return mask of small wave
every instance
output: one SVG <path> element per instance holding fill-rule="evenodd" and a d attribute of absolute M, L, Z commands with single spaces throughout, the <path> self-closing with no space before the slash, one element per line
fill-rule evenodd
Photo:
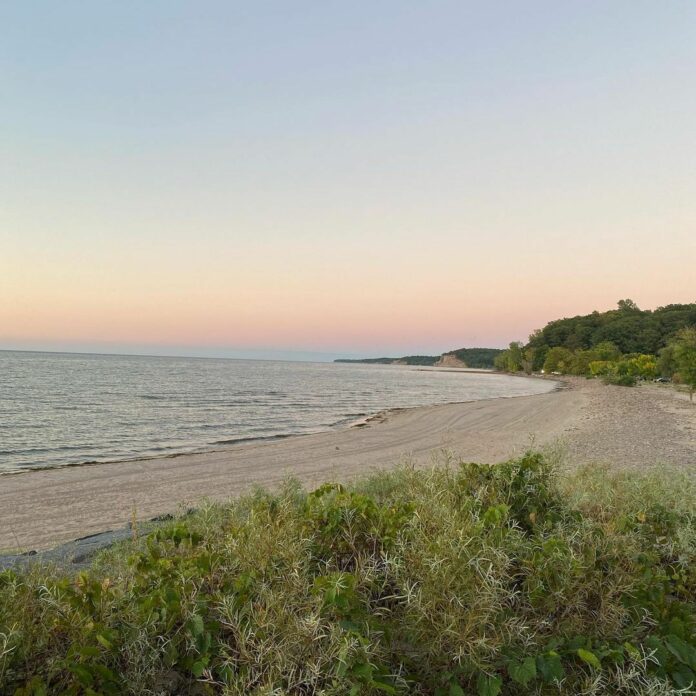
<path fill-rule="evenodd" d="M 344 414 L 337 420 L 331 422 L 326 425 L 333 428 L 340 426 L 343 426 L 353 424 L 357 421 L 364 419 L 373 414 L 369 414 L 365 412 L 354 413 Z"/>
<path fill-rule="evenodd" d="M 35 447 L 19 448 L 7 450 L 0 450 L 0 455 L 27 455 L 48 454 L 72 451 L 81 451 L 89 448 L 81 444 L 76 445 L 66 445 L 49 448 L 50 447 Z"/>
<path fill-rule="evenodd" d="M 3 362 L 2 384 L 9 386 L 0 407 L 0 469 L 27 469 L 50 465 L 82 465 L 85 461 L 120 461 L 228 447 L 241 443 L 277 439 L 324 430 L 333 426 L 351 425 L 373 413 L 398 406 L 417 406 L 540 391 L 526 386 L 534 383 L 504 376 L 485 376 L 408 371 L 408 385 L 401 371 L 384 370 L 375 380 L 370 367 L 352 368 L 350 375 L 329 365 L 302 365 L 295 363 L 261 363 L 250 373 L 247 362 L 175 359 L 186 369 L 172 368 L 174 358 L 94 356 L 69 358 L 81 362 L 79 370 L 66 364 L 66 356 L 46 356 L 17 353 Z M 364 369 L 365 380 L 354 380 L 353 370 Z M 209 378 L 199 379 L 203 366 Z M 158 392 L 141 392 L 150 386 Z"/>
<path fill-rule="evenodd" d="M 284 434 L 280 434 L 264 436 L 252 436 L 235 438 L 220 440 L 210 443 L 213 445 L 224 445 L 237 444 L 256 441 L 270 441 L 284 439 L 292 437 L 298 433 L 286 433 Z"/>

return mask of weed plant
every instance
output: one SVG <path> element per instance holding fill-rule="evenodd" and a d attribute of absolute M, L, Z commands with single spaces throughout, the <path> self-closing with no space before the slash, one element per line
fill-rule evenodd
<path fill-rule="evenodd" d="M 45 694 L 246 694 L 263 695 L 430 694 L 439 696 L 517 694 L 693 694 L 696 669 L 696 566 L 696 486 L 686 474 L 620 474 L 592 466 L 565 476 L 540 453 L 531 453 L 497 467 L 464 463 L 425 470 L 406 467 L 372 475 L 349 487 L 330 484 L 308 494 L 291 481 L 275 494 L 261 491 L 225 505 L 211 505 L 168 523 L 145 538 L 121 544 L 99 557 L 90 570 L 73 577 L 57 568 L 40 567 L 0 573 L 0 693 L 33 696 Z"/>

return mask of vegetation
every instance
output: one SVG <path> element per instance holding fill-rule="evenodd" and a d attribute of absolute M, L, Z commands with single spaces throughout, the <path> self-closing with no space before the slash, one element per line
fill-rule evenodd
<path fill-rule="evenodd" d="M 658 375 L 671 378 L 676 373 L 676 380 L 689 386 L 691 395 L 696 388 L 696 369 L 688 366 L 694 359 L 690 357 L 680 358 L 683 364 L 678 370 L 675 355 L 691 355 L 696 349 L 687 347 L 696 343 L 696 304 L 670 305 L 653 310 L 641 310 L 631 299 L 619 300 L 616 310 L 555 320 L 531 335 L 527 344 L 512 342 L 506 350 L 487 348 L 463 348 L 438 356 L 408 356 L 397 358 L 340 359 L 335 362 L 420 365 L 433 366 L 444 356 L 453 356 L 471 368 L 488 369 L 492 368 L 511 373 L 540 371 L 587 376 L 600 376 L 609 383 L 631 386 L 639 379 L 652 379 Z M 692 338 L 680 339 L 684 347 L 674 352 L 675 340 L 684 332 Z"/>
<path fill-rule="evenodd" d="M 613 474 L 592 467 L 565 477 L 547 457 L 532 453 L 503 465 L 453 464 L 427 471 L 408 468 L 377 474 L 350 487 L 326 484 L 309 495 L 290 482 L 276 495 L 260 491 L 233 504 L 208 507 L 166 524 L 147 537 L 118 546 L 97 560 L 92 569 L 73 578 L 50 567 L 0 573 L 0 693 L 21 696 L 45 694 L 431 694 L 435 696 L 518 694 L 673 694 L 694 685 L 696 666 L 696 485 L 686 474 Z"/>
<path fill-rule="evenodd" d="M 652 311 L 642 311 L 630 300 L 620 300 L 616 310 L 554 321 L 531 335 L 527 345 L 515 341 L 495 359 L 495 369 L 511 372 L 542 370 L 547 373 L 580 375 L 603 378 L 606 382 L 633 387 L 638 379 L 653 379 L 659 375 L 689 384 L 692 395 L 696 385 L 696 329 L 690 324 L 696 324 L 696 305 L 672 305 Z"/>
<path fill-rule="evenodd" d="M 495 358 L 504 351 L 500 349 L 492 348 L 463 348 L 444 354 L 445 356 L 450 355 L 465 363 L 469 368 L 478 369 L 493 369 Z"/>
<path fill-rule="evenodd" d="M 693 400 L 693 394 L 696 387 L 696 327 L 682 329 L 678 334 L 675 339 L 669 347 L 671 357 L 675 370 L 676 380 L 687 385 L 689 389 L 690 399 Z"/>
<path fill-rule="evenodd" d="M 541 369 L 551 348 L 562 347 L 575 352 L 594 348 L 603 343 L 611 342 L 621 354 L 640 354 L 655 355 L 668 344 L 678 331 L 686 327 L 696 325 L 696 304 L 670 305 L 653 310 L 640 310 L 632 300 L 620 300 L 617 309 L 601 313 L 596 311 L 590 314 L 552 321 L 530 337 L 527 347 L 534 350 L 534 370 Z"/>
<path fill-rule="evenodd" d="M 396 358 L 383 357 L 379 358 L 351 359 L 338 359 L 334 362 L 347 363 L 390 364 L 400 364 L 434 366 L 442 357 L 451 356 L 465 363 L 467 367 L 478 369 L 492 369 L 494 365 L 494 358 L 503 351 L 493 348 L 462 348 L 444 354 L 440 356 L 425 356 L 419 355 Z"/>
<path fill-rule="evenodd" d="M 514 372 L 524 371 L 528 374 L 532 372 L 533 366 L 533 353 L 530 349 L 526 349 L 521 342 L 511 342 L 507 350 L 502 351 L 494 358 L 494 367 L 498 370 L 516 373 Z"/>

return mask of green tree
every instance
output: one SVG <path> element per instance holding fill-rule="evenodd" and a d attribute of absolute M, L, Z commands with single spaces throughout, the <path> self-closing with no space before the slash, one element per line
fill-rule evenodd
<path fill-rule="evenodd" d="M 626 366 L 626 373 L 632 376 L 644 379 L 653 379 L 657 373 L 657 362 L 655 356 L 649 355 L 637 355 L 622 361 Z"/>
<path fill-rule="evenodd" d="M 589 364 L 600 359 L 596 352 L 593 350 L 577 350 L 569 370 L 572 374 L 581 375 L 586 375 L 590 373 Z"/>
<path fill-rule="evenodd" d="M 509 344 L 509 348 L 495 357 L 494 362 L 495 369 L 507 372 L 518 372 L 524 369 L 526 370 L 528 365 L 531 370 L 531 360 L 527 360 L 524 351 L 522 342 L 513 342 Z"/>
<path fill-rule="evenodd" d="M 696 303 L 681 305 L 669 305 L 652 310 L 640 310 L 632 300 L 620 300 L 617 309 L 555 320 L 531 334 L 527 345 L 536 349 L 534 360 L 535 369 L 542 368 L 549 348 L 562 347 L 575 351 L 593 349 L 601 345 L 606 348 L 609 341 L 622 353 L 656 354 L 669 343 L 681 328 L 696 325 Z M 617 360 L 619 355 L 598 356 L 597 360 Z"/>
<path fill-rule="evenodd" d="M 511 342 L 508 351 L 508 370 L 511 372 L 517 372 L 523 369 L 523 362 L 524 358 L 523 351 L 523 344 L 520 342 Z"/>
<path fill-rule="evenodd" d="M 617 304 L 619 311 L 640 311 L 639 307 L 633 300 L 629 299 L 620 299 Z"/>
<path fill-rule="evenodd" d="M 594 377 L 609 375 L 616 370 L 616 362 L 605 360 L 597 360 L 590 363 L 588 367 L 589 369 L 589 373 Z"/>
<path fill-rule="evenodd" d="M 676 367 L 674 357 L 674 348 L 672 344 L 660 349 L 658 363 L 658 371 L 662 377 L 671 378 L 676 371 Z"/>
<path fill-rule="evenodd" d="M 674 362 L 679 375 L 680 381 L 689 387 L 690 400 L 693 400 L 693 394 L 696 387 L 696 326 L 683 329 L 678 333 L 673 345 L 673 350 Z"/>
<path fill-rule="evenodd" d="M 575 357 L 572 351 L 563 347 L 555 347 L 550 349 L 547 353 L 543 369 L 547 373 L 559 372 L 565 374 L 572 371 L 575 361 Z"/>
<path fill-rule="evenodd" d="M 621 353 L 617 346 L 612 341 L 602 341 L 594 346 L 592 350 L 596 356 L 595 360 L 613 361 L 617 360 L 621 357 Z"/>
<path fill-rule="evenodd" d="M 528 347 L 522 350 L 522 367 L 526 374 L 531 374 L 534 370 L 535 349 L 531 347 Z"/>
<path fill-rule="evenodd" d="M 508 359 L 508 350 L 504 350 L 494 358 L 494 369 L 503 372 L 507 371 Z"/>

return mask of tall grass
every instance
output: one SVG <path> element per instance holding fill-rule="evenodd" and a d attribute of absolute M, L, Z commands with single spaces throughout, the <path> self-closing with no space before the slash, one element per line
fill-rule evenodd
<path fill-rule="evenodd" d="M 290 482 L 277 495 L 261 491 L 230 504 L 210 506 L 168 523 L 147 538 L 125 543 L 100 556 L 90 571 L 73 577 L 48 567 L 0 574 L 0 692 L 4 694 L 379 694 L 658 694 L 693 693 L 696 665 L 695 605 L 696 487 L 688 476 L 618 474 L 592 467 L 564 477 L 543 455 L 534 453 L 496 467 L 466 464 L 423 470 L 404 468 L 363 479 L 349 488 L 328 484 L 309 494 Z"/>

